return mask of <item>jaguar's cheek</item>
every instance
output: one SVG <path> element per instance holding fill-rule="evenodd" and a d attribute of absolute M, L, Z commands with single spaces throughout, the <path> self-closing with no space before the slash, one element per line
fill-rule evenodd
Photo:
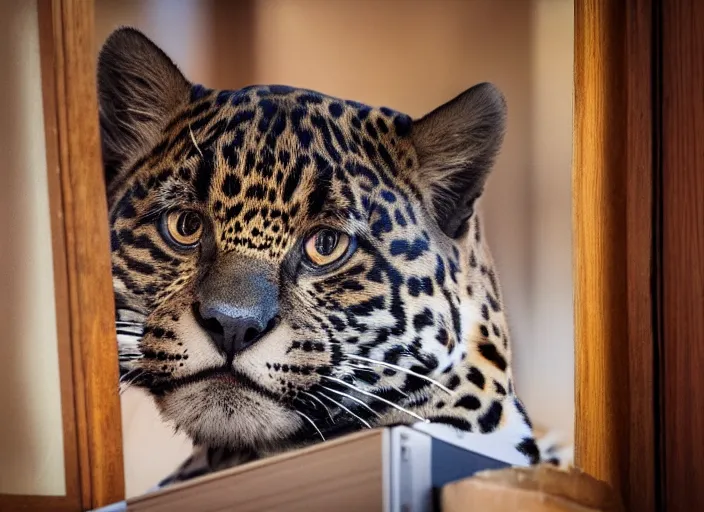
<path fill-rule="evenodd" d="M 217 347 L 210 337 L 200 326 L 190 310 L 181 313 L 178 321 L 174 323 L 172 328 L 176 335 L 175 345 L 172 349 L 178 351 L 188 358 L 184 360 L 183 371 L 190 374 L 196 372 L 225 365 L 227 358 Z"/>
<path fill-rule="evenodd" d="M 268 390 L 281 395 L 288 394 L 295 389 L 310 387 L 318 381 L 319 370 L 331 365 L 331 354 L 329 345 L 324 334 L 316 335 L 314 330 L 307 330 L 304 337 L 302 331 L 295 331 L 288 322 L 283 321 L 278 327 L 251 347 L 235 356 L 232 369 L 242 373 Z"/>

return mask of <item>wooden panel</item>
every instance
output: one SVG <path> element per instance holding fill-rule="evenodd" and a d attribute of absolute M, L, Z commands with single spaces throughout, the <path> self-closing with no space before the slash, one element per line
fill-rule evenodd
<path fill-rule="evenodd" d="M 93 3 L 88 0 L 38 0 L 38 7 L 43 99 L 55 286 L 66 483 L 66 496 L 0 496 L 0 510 L 84 510 L 124 499 L 124 486 L 117 358 L 106 205 L 99 140 L 93 35 Z"/>
<path fill-rule="evenodd" d="M 93 2 L 88 0 L 44 0 L 39 2 L 42 46 L 43 73 L 52 75 L 45 78 L 45 105 L 47 117 L 56 121 L 47 125 L 48 134 L 56 138 L 53 151 L 48 154 L 50 172 L 58 173 L 61 187 L 62 219 L 63 238 L 68 294 L 62 305 L 69 318 L 75 412 L 72 423 L 76 440 L 80 485 L 71 487 L 70 492 L 80 494 L 81 508 L 86 509 L 104 505 L 124 499 L 124 486 L 118 374 L 106 204 L 99 139 L 93 34 Z"/>
<path fill-rule="evenodd" d="M 339 512 L 352 511 L 382 511 L 384 502 L 384 460 L 385 438 L 389 433 L 383 429 L 362 431 L 334 440 L 211 474 L 127 501 L 127 509 L 131 512 L 169 512 L 192 511 L 211 512 L 231 510 L 256 512 L 262 510 L 311 511 L 326 511 L 332 508 Z"/>
<path fill-rule="evenodd" d="M 576 462 L 583 469 L 619 488 L 626 483 L 627 435 L 624 428 L 628 420 L 627 367 L 628 359 L 626 281 L 626 191 L 625 187 L 626 149 L 623 135 L 626 131 L 623 39 L 618 35 L 622 33 L 624 18 L 619 2 L 608 0 L 586 0 L 575 6 L 575 129 L 573 195 L 575 256 L 576 412 Z"/>
<path fill-rule="evenodd" d="M 52 252 L 56 311 L 58 350 L 65 474 L 65 496 L 0 495 L 0 510 L 37 510 L 76 511 L 82 508 L 76 424 L 76 416 L 70 324 L 68 275 L 64 226 L 64 217 L 59 160 L 59 148 L 55 66 L 53 23 L 50 1 L 42 0 L 37 3 L 41 62 L 42 90 L 49 197 L 49 207 L 52 236 Z"/>
<path fill-rule="evenodd" d="M 667 511 L 704 510 L 704 394 L 704 374 L 702 370 L 704 363 L 704 3 L 700 0 L 681 0 L 674 2 L 663 2 L 663 154 L 663 298 L 663 395 L 664 404 L 663 419 L 665 431 L 664 451 L 665 503 Z"/>
<path fill-rule="evenodd" d="M 655 510 L 654 482 L 653 352 L 651 286 L 652 234 L 652 113 L 651 68 L 652 44 L 651 1 L 582 0 L 575 3 L 575 124 L 573 198 L 575 258 L 576 422 L 576 464 L 593 475 L 610 483 L 619 490 L 630 509 L 642 511 Z"/>
<path fill-rule="evenodd" d="M 654 398 L 657 376 L 654 372 L 653 295 L 651 275 L 653 270 L 653 176 L 654 122 L 653 107 L 654 97 L 652 60 L 655 45 L 659 44 L 653 32 L 653 0 L 630 0 L 626 9 L 626 83 L 626 235 L 628 358 L 628 391 L 629 395 L 627 481 L 623 498 L 632 511 L 653 512 L 657 509 L 656 482 L 656 468 L 659 455 L 656 442 L 656 412 L 654 408 Z"/>
<path fill-rule="evenodd" d="M 613 2 L 609 0 L 583 0 L 575 3 L 575 172 L 574 191 L 576 301 L 574 302 L 577 340 L 577 464 L 624 490 L 630 485 L 652 482 L 652 419 L 647 406 L 652 397 L 652 338 L 646 326 L 651 325 L 648 289 L 643 282 L 650 262 L 649 120 L 645 104 L 650 94 L 647 52 L 650 50 L 647 1 Z M 102 191 L 92 48 L 92 2 L 78 0 L 45 1 L 51 12 L 59 163 L 61 177 L 81 502 L 86 509 L 123 498 L 119 401 L 116 392 L 117 375 L 105 203 Z M 691 310 L 675 302 L 668 312 L 687 316 Z M 701 252 L 689 248 L 683 263 L 701 258 Z M 671 178 L 667 185 L 679 194 L 684 183 Z M 633 495 L 644 494 L 643 507 L 649 506 L 648 494 L 635 485 Z M 683 328 L 670 324 L 676 335 L 683 338 Z M 679 11 L 671 13 L 671 19 L 687 18 Z M 672 269 L 668 277 L 683 278 Z M 672 45 L 683 43 L 673 37 Z"/>

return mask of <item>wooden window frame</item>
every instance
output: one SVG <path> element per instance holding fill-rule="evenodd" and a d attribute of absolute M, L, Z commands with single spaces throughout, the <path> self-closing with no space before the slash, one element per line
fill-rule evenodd
<path fill-rule="evenodd" d="M 659 0 L 575 0 L 575 92 L 573 197 L 575 292 L 576 408 L 576 462 L 588 472 L 615 485 L 631 509 L 648 512 L 656 510 L 658 471 L 656 352 L 653 275 L 657 268 L 655 211 L 652 198 L 657 185 L 653 171 L 657 153 L 653 86 L 654 6 Z M 88 510 L 124 499 L 121 421 L 107 214 L 99 139 L 95 79 L 94 8 L 92 0 L 38 0 L 43 93 L 54 259 L 66 476 L 66 497 L 0 496 L 0 509 Z"/>
<path fill-rule="evenodd" d="M 124 480 L 120 402 L 118 391 L 119 379 L 110 258 L 109 234 L 97 112 L 97 94 L 95 82 L 94 6 L 92 0 L 38 0 L 38 10 L 43 102 L 55 289 L 66 492 L 64 496 L 0 495 L 0 510 L 33 510 L 74 511 L 91 509 L 124 499 Z"/>

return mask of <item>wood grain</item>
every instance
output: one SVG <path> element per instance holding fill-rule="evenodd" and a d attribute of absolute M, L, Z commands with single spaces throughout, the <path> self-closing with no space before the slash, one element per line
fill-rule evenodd
<path fill-rule="evenodd" d="M 114 309 L 109 252 L 107 213 L 99 140 L 93 26 L 94 21 L 93 2 L 88 0 L 52 0 L 50 4 L 54 53 L 53 57 L 56 91 L 56 116 L 58 120 L 58 148 L 63 207 L 67 273 L 68 277 L 70 324 L 76 426 L 80 475 L 81 504 L 84 509 L 106 505 L 124 498 L 124 486 L 116 337 L 114 326 Z"/>
<path fill-rule="evenodd" d="M 130 500 L 127 507 L 129 512 L 172 512 L 187 511 L 212 512 L 230 510 L 257 512 L 263 510 L 279 510 L 308 512 L 333 510 L 337 512 L 354 511 L 383 511 L 384 469 L 384 429 L 378 429 L 349 435 L 343 438 L 216 473 L 157 492 Z"/>
<path fill-rule="evenodd" d="M 628 377 L 628 346 L 626 276 L 626 148 L 623 135 L 626 131 L 624 67 L 623 10 L 619 3 L 608 0 L 586 0 L 575 5 L 575 125 L 573 187 L 573 207 L 575 266 L 576 406 L 576 462 L 583 470 L 623 491 L 627 482 L 627 469 Z"/>
<path fill-rule="evenodd" d="M 704 363 L 704 3 L 699 0 L 682 0 L 675 2 L 663 2 L 663 154 L 663 310 L 664 357 L 663 366 L 663 420 L 665 431 L 664 453 L 665 511 L 704 510 L 704 374 L 702 370 Z"/>
<path fill-rule="evenodd" d="M 656 512 L 656 468 L 659 457 L 656 440 L 656 411 L 654 407 L 657 379 L 654 368 L 655 362 L 653 324 L 653 230 L 654 226 L 653 209 L 654 124 L 657 120 L 653 114 L 654 94 L 652 60 L 657 42 L 653 30 L 653 0 L 630 0 L 627 4 L 625 29 L 626 59 L 626 141 L 626 245 L 628 329 L 628 384 L 629 406 L 628 431 L 628 478 L 624 498 L 630 509 L 645 512 Z"/>
<path fill-rule="evenodd" d="M 649 1 L 579 0 L 575 2 L 575 144 L 573 193 L 575 240 L 575 307 L 577 366 L 577 460 L 581 468 L 625 491 L 626 501 L 642 498 L 640 511 L 653 504 L 646 486 L 652 479 L 652 414 L 647 413 L 653 390 L 650 297 L 645 282 L 650 262 L 650 145 L 648 101 Z M 56 100 L 57 153 L 60 172 L 64 223 L 63 241 L 55 238 L 54 246 L 65 244 L 65 260 L 69 310 L 77 454 L 82 509 L 122 500 L 123 489 L 119 400 L 116 391 L 117 374 L 106 215 L 98 140 L 95 92 L 91 1 L 44 0 L 51 10 Z M 689 277 L 690 292 L 671 296 L 666 313 L 679 322 L 668 322 L 668 336 L 679 349 L 669 361 L 668 372 L 684 376 L 667 384 L 668 402 L 680 426 L 684 424 L 682 398 L 688 396 L 684 388 L 697 384 L 692 359 L 686 359 L 684 348 L 693 331 L 692 314 L 701 313 L 701 274 L 693 276 L 686 265 L 702 265 L 701 244 L 685 244 L 688 235 L 702 236 L 691 220 L 701 213 L 701 176 L 692 184 L 676 172 L 664 184 L 670 207 L 677 207 L 678 220 L 689 214 L 689 224 L 672 223 L 666 231 L 669 291 Z M 699 477 L 687 442 L 697 431 L 683 425 L 683 441 L 667 439 L 668 471 L 675 460 L 673 453 L 692 463 L 678 469 Z M 690 120 L 688 132 L 671 113 L 672 131 L 684 141 L 702 131 L 700 113 L 682 100 L 670 103 Z M 674 168 L 693 169 L 701 165 L 701 152 L 693 157 L 673 138 L 668 161 Z M 673 25 L 703 18 L 683 7 L 671 7 L 668 18 Z M 670 31 L 671 50 L 691 42 L 697 31 Z M 696 66 L 691 53 L 670 61 L 671 73 Z M 669 90 L 701 95 L 702 87 L 696 90 L 682 80 L 669 82 Z M 62 392 L 67 385 L 62 372 Z"/>
<path fill-rule="evenodd" d="M 79 511 L 104 505 L 124 499 L 124 487 L 118 373 L 106 206 L 99 141 L 93 36 L 93 2 L 88 0 L 38 0 L 38 13 L 44 118 L 54 272 L 66 487 L 66 496 L 0 496 L 0 510 L 26 510 Z"/>
<path fill-rule="evenodd" d="M 4 512 L 77 512 L 83 509 L 77 500 L 78 496 L 52 496 L 30 495 L 0 495 L 0 510 Z"/>
<path fill-rule="evenodd" d="M 64 454 L 65 496 L 0 496 L 0 510 L 78 510 L 81 506 L 76 421 L 76 409 L 74 403 L 74 394 L 70 324 L 69 297 L 63 206 L 59 159 L 59 148 L 54 45 L 51 3 L 46 0 L 40 0 L 37 5 L 42 86 L 42 93 L 49 200 L 50 225 L 56 310 L 58 353 Z"/>
<path fill-rule="evenodd" d="M 620 492 L 629 509 L 649 512 L 655 510 L 655 469 L 656 464 L 654 403 L 652 287 L 651 279 L 653 218 L 652 213 L 653 126 L 652 105 L 652 0 L 631 0 L 620 2 L 605 0 L 586 0 L 575 3 L 575 126 L 573 196 L 575 272 L 576 400 L 576 461 L 579 467 L 611 484 Z"/>

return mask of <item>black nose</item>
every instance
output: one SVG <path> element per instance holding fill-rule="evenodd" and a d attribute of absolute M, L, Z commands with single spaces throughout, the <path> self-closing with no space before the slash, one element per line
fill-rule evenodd
<path fill-rule="evenodd" d="M 221 254 L 197 286 L 197 302 L 193 304 L 193 313 L 201 327 L 207 331 L 216 346 L 231 361 L 235 354 L 247 348 L 260 339 L 275 325 L 278 312 L 278 286 L 276 280 L 276 268 L 265 262 L 233 253 Z"/>
<path fill-rule="evenodd" d="M 275 326 L 275 318 L 266 318 L 261 315 L 261 311 L 251 310 L 247 308 L 236 308 L 225 305 L 193 303 L 194 315 L 198 322 L 208 333 L 216 346 L 230 359 L 253 344 Z"/>

